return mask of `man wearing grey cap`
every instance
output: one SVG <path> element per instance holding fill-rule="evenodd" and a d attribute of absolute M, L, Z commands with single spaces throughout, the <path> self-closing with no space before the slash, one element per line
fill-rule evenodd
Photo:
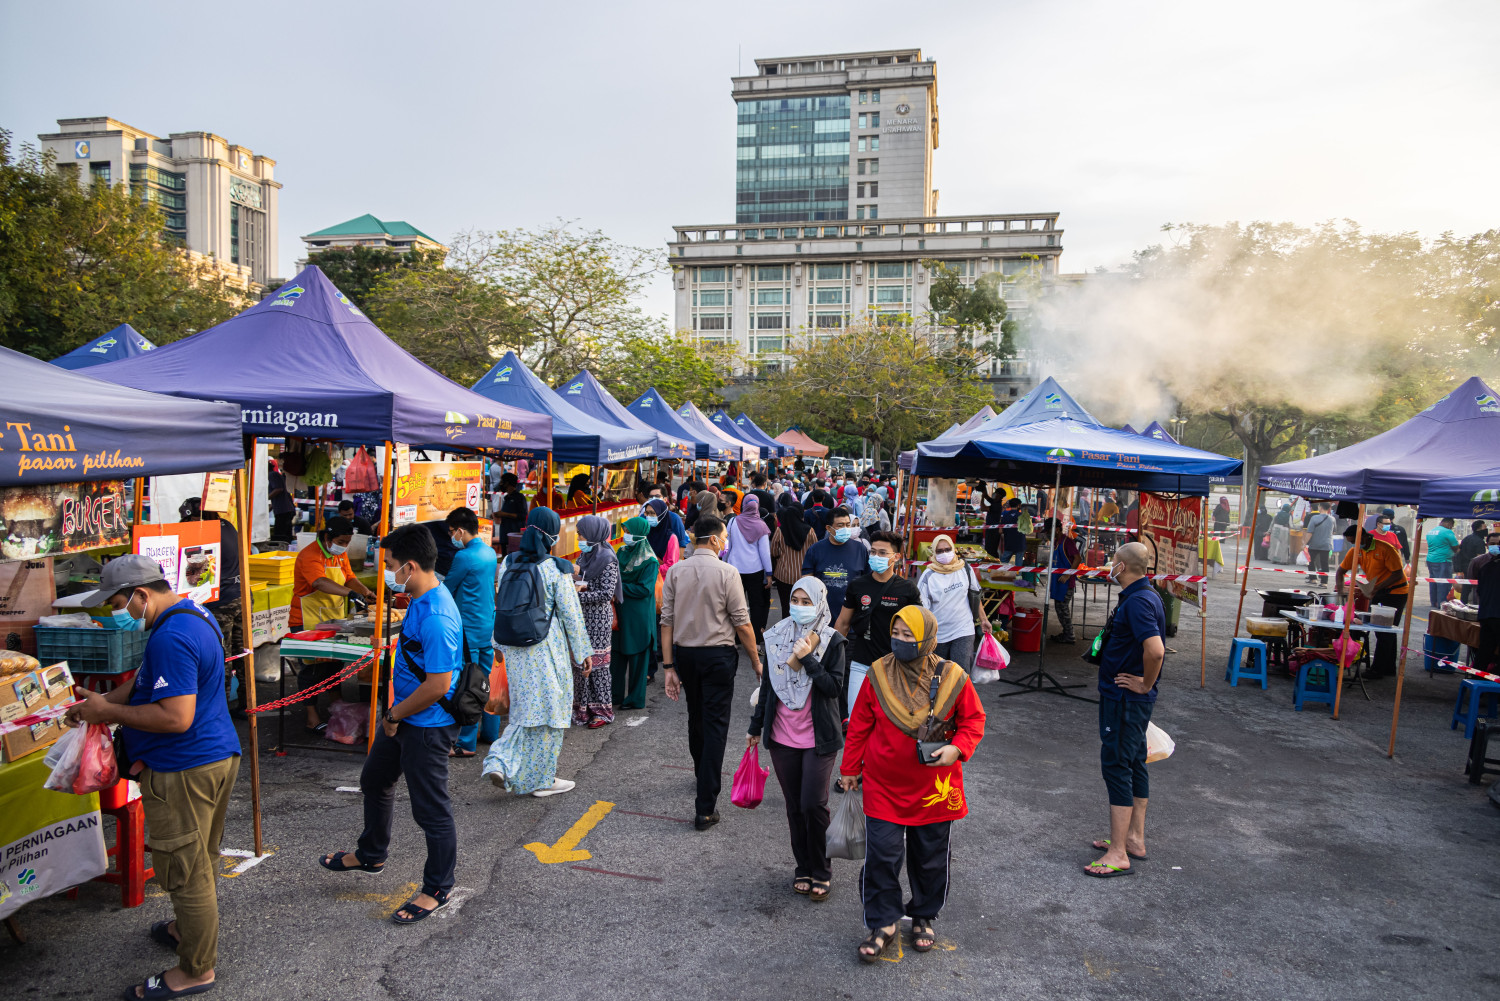
<path fill-rule="evenodd" d="M 82 702 L 67 712 L 70 723 L 120 723 L 131 774 L 138 782 L 157 876 L 171 898 L 176 919 L 151 926 L 151 938 L 177 952 L 180 965 L 151 977 L 132 996 L 175 996 L 206 991 L 214 983 L 218 930 L 216 864 L 228 802 L 239 769 L 240 745 L 225 703 L 223 639 L 216 622 L 202 607 L 174 592 L 155 560 L 142 554 L 126 554 L 104 566 L 100 588 L 84 599 L 86 606 L 110 605 L 117 628 L 151 631 L 135 681 L 103 695 L 78 689 Z"/>

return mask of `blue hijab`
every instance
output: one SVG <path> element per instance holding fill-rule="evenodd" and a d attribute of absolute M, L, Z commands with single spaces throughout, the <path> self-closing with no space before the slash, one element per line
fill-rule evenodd
<path fill-rule="evenodd" d="M 561 526 L 560 518 L 555 511 L 544 507 L 533 507 L 528 515 L 526 528 L 522 536 L 519 549 L 512 557 L 516 564 L 542 563 L 551 558 L 563 573 L 571 575 L 574 569 L 571 561 L 551 555 L 550 550 L 557 540 Z"/>

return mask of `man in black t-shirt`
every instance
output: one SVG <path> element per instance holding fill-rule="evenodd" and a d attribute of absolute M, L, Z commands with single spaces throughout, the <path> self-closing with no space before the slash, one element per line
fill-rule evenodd
<path fill-rule="evenodd" d="M 869 571 L 850 582 L 835 628 L 850 640 L 850 664 L 846 703 L 842 708 L 846 719 L 869 667 L 891 651 L 890 636 L 891 620 L 897 610 L 908 605 L 918 605 L 921 601 L 916 583 L 898 573 L 903 545 L 902 536 L 891 532 L 874 532 L 869 537 L 870 550 L 868 555 Z"/>

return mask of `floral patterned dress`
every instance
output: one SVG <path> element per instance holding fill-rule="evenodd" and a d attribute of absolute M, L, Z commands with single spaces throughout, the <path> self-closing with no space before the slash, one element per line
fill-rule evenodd
<path fill-rule="evenodd" d="M 484 760 L 483 775 L 500 774 L 507 788 L 521 796 L 552 786 L 565 729 L 570 725 L 573 697 L 573 664 L 592 658 L 593 650 L 573 579 L 559 570 L 551 560 L 538 564 L 548 597 L 549 616 L 554 613 L 546 638 L 531 647 L 501 646 L 508 675 L 511 700 L 507 728 L 491 746 Z M 509 555 L 501 565 L 502 576 L 514 557 Z"/>
<path fill-rule="evenodd" d="M 612 560 L 579 596 L 593 651 L 590 674 L 586 676 L 575 667 L 573 675 L 574 691 L 572 725 L 597 727 L 613 722 L 611 659 L 613 612 L 613 599 L 619 579 L 619 565 Z"/>

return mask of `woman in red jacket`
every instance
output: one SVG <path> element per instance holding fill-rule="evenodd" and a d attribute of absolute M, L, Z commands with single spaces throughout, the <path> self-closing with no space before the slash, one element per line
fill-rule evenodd
<path fill-rule="evenodd" d="M 966 672 L 957 664 L 935 656 L 937 623 L 930 611 L 915 605 L 900 609 L 891 620 L 891 653 L 872 666 L 852 710 L 841 767 L 841 785 L 846 791 L 863 786 L 867 846 L 861 881 L 865 923 L 872 932 L 857 950 L 862 961 L 875 962 L 898 935 L 901 915 L 911 915 L 913 947 L 920 952 L 930 951 L 935 942 L 933 922 L 947 895 L 951 822 L 968 814 L 960 762 L 970 758 L 983 736 L 986 716 Z M 929 717 L 952 723 L 950 734 L 930 765 L 919 759 L 918 739 L 928 740 Z M 905 853 L 912 897 L 903 905 L 898 875 Z"/>

